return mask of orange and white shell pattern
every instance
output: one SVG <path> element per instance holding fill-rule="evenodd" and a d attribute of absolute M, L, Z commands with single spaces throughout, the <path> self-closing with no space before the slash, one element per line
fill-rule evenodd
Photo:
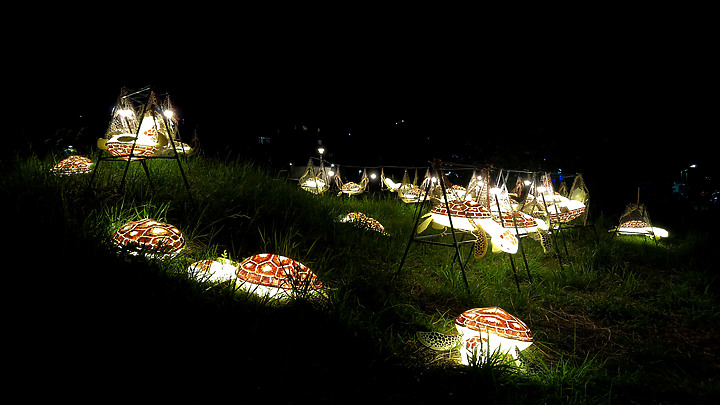
<path fill-rule="evenodd" d="M 531 331 L 522 321 L 499 307 L 490 307 L 471 309 L 460 314 L 455 321 L 456 326 L 474 331 L 491 333 L 498 336 L 514 340 L 526 342 L 532 342 L 533 340 Z"/>
<path fill-rule="evenodd" d="M 74 155 L 64 159 L 57 163 L 52 169 L 53 173 L 62 175 L 75 174 L 85 173 L 89 172 L 92 161 L 88 158 L 81 156 Z"/>
<path fill-rule="evenodd" d="M 236 275 L 240 280 L 254 285 L 270 287 L 287 290 L 296 290 L 300 289 L 317 290 L 322 288 L 322 284 L 311 270 L 301 263 L 292 259 L 280 255 L 263 253 L 251 256 L 241 262 L 236 271 Z"/>
<path fill-rule="evenodd" d="M 141 251 L 147 250 L 152 253 L 159 254 L 166 256 L 173 256 L 179 252 L 184 247 L 185 241 L 184 237 L 179 229 L 172 225 L 160 222 L 149 218 L 136 221 L 132 221 L 127 223 L 117 230 L 113 236 L 114 242 L 120 246 L 133 248 L 134 250 Z"/>
<path fill-rule="evenodd" d="M 346 223 L 355 223 L 359 226 L 363 227 L 367 229 L 376 231 L 383 234 L 387 234 L 386 233 L 384 226 L 377 220 L 361 212 L 350 212 L 339 221 Z"/>

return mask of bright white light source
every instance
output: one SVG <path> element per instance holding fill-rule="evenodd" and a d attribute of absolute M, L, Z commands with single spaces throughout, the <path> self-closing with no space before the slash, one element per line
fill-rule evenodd
<path fill-rule="evenodd" d="M 373 172 L 370 176 L 370 178 L 374 180 L 375 179 L 377 178 L 377 175 L 374 173 Z"/>
<path fill-rule="evenodd" d="M 163 113 L 168 119 L 172 118 L 174 116 L 174 112 L 173 111 L 168 109 L 169 110 L 165 110 Z"/>
<path fill-rule="evenodd" d="M 120 116 L 128 118 L 133 116 L 134 114 L 132 110 L 126 109 L 122 109 L 118 111 L 118 113 Z"/>
<path fill-rule="evenodd" d="M 328 170 L 328 176 L 332 176 L 331 177 L 335 175 L 334 171 L 330 170 L 329 172 Z"/>

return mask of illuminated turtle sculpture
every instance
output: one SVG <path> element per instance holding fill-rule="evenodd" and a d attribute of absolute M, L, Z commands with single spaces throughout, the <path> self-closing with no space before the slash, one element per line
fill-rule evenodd
<path fill-rule="evenodd" d="M 566 198 L 558 195 L 554 200 L 555 202 L 546 206 L 547 213 L 550 221 L 556 223 L 560 222 L 565 223 L 572 221 L 582 215 L 585 211 L 585 205 L 583 202 Z"/>
<path fill-rule="evenodd" d="M 648 212 L 643 204 L 629 204 L 620 219 L 619 225 L 614 229 L 610 230 L 610 232 L 615 232 L 615 234 L 626 235 L 650 236 L 655 238 L 668 237 L 669 235 L 668 231 L 662 228 L 652 226 L 651 223 Z"/>
<path fill-rule="evenodd" d="M 201 281 L 220 282 L 231 280 L 232 281 L 237 280 L 236 270 L 237 266 L 224 259 L 214 260 L 208 260 L 210 259 L 193 262 L 187 269 L 189 275 L 194 278 Z"/>
<path fill-rule="evenodd" d="M 176 152 L 188 154 L 193 150 L 189 145 L 180 142 L 178 131 L 178 122 L 168 96 L 159 103 L 155 93 L 148 88 L 133 92 L 123 89 L 113 110 L 113 115 L 109 126 L 104 137 L 99 139 L 97 143 L 98 148 L 105 150 L 114 157 L 123 160 L 140 160 L 152 157 L 161 156 Z M 138 97 L 143 99 L 143 103 L 137 102 Z"/>
<path fill-rule="evenodd" d="M 517 351 L 521 351 L 530 346 L 533 342 L 532 334 L 529 328 L 519 319 L 498 307 L 488 307 L 471 309 L 460 314 L 455 321 L 455 325 L 458 332 L 462 337 L 461 355 L 463 364 L 469 365 L 475 362 L 479 362 L 496 352 L 500 354 L 510 354 L 515 361 L 517 357 Z"/>
<path fill-rule="evenodd" d="M 67 175 L 87 173 L 91 171 L 91 166 L 93 162 L 88 158 L 81 156 L 74 155 L 66 158 L 57 163 L 52 169 L 52 173 L 60 175 Z"/>
<path fill-rule="evenodd" d="M 353 223 L 360 227 L 378 232 L 384 235 L 388 235 L 383 225 L 377 220 L 361 212 L 351 212 L 345 216 L 340 219 L 340 222 L 347 223 Z"/>
<path fill-rule="evenodd" d="M 476 234 L 475 258 L 483 257 L 487 248 L 485 241 L 486 234 L 490 236 L 493 249 L 513 254 L 518 251 L 518 241 L 515 235 L 493 220 L 491 212 L 479 203 L 468 200 L 456 200 L 446 203 L 437 204 L 426 216 L 428 218 L 418 225 L 417 233 L 422 233 L 431 222 L 434 227 L 450 227 L 450 219 L 454 229 L 470 232 Z"/>
<path fill-rule="evenodd" d="M 351 195 L 362 193 L 364 190 L 362 186 L 356 183 L 352 182 L 347 182 L 342 185 L 341 192 L 342 194 Z"/>
<path fill-rule="evenodd" d="M 514 234 L 521 235 L 536 232 L 538 229 L 547 230 L 547 226 L 545 222 L 538 218 L 534 218 L 520 211 L 511 211 L 509 212 L 504 212 L 499 215 L 493 215 L 493 220 Z"/>
<path fill-rule="evenodd" d="M 425 190 L 417 187 L 410 186 L 408 187 L 400 187 L 397 192 L 403 202 L 408 203 L 414 203 L 421 202 L 425 198 L 426 194 Z"/>
<path fill-rule="evenodd" d="M 280 255 L 263 253 L 251 256 L 242 261 L 236 270 L 236 275 L 239 280 L 241 287 L 258 295 L 273 298 L 285 298 L 300 293 L 306 293 L 313 294 L 320 290 L 323 286 L 314 273 L 300 262 Z"/>
<path fill-rule="evenodd" d="M 183 249 L 185 242 L 184 237 L 179 229 L 172 225 L 160 222 L 149 218 L 128 222 L 115 232 L 112 238 L 117 245 L 126 249 L 132 254 L 136 255 L 141 253 L 148 257 L 165 259 L 174 257 Z"/>

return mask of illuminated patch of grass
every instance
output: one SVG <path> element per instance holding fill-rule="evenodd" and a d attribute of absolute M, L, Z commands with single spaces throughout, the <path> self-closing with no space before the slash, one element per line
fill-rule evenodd
<path fill-rule="evenodd" d="M 385 193 L 346 196 L 309 194 L 280 176 L 244 162 L 195 157 L 184 162 L 193 198 L 188 195 L 174 161 L 150 162 L 152 185 L 139 165 L 132 164 L 124 191 L 118 189 L 123 162 L 102 166 L 91 188 L 89 175 L 61 178 L 48 174 L 54 158 L 31 156 L 7 165 L 0 182 L 10 228 L 16 231 L 11 245 L 13 301 L 31 303 L 32 314 L 53 314 L 52 327 L 62 326 L 63 315 L 79 334 L 99 333 L 114 344 L 133 342 L 123 354 L 163 352 L 166 358 L 181 358 L 206 373 L 221 365 L 286 377 L 309 373 L 325 383 L 341 384 L 324 392 L 328 401 L 339 400 L 360 381 L 411 399 L 446 399 L 451 395 L 478 398 L 467 386 L 485 387 L 488 399 L 518 403 L 600 403 L 646 399 L 632 390 L 661 399 L 676 387 L 686 395 L 696 388 L 703 398 L 714 393 L 710 374 L 718 364 L 705 350 L 716 334 L 718 317 L 717 276 L 710 269 L 712 240 L 692 235 L 659 242 L 606 234 L 611 224 L 601 218 L 597 222 L 598 240 L 590 229 L 564 231 L 569 255 L 545 254 L 536 240 L 523 238 L 525 261 L 520 254 L 513 256 L 516 275 L 506 254 L 489 254 L 481 259 L 470 258 L 470 244 L 462 248 L 467 287 L 452 249 L 412 243 L 403 269 L 398 266 L 412 231 L 414 208 Z M 457 352 L 431 353 L 413 337 L 418 329 L 454 333 L 453 319 L 465 309 L 498 305 L 521 319 L 532 328 L 536 344 L 526 353 L 531 365 L 526 372 L 498 365 L 472 369 L 456 365 Z M 329 289 L 320 300 L 293 300 L 284 305 L 235 289 L 231 284 L 198 283 L 187 276 L 187 265 L 195 260 L 218 257 L 225 252 L 235 262 L 257 253 L 279 253 L 300 261 L 315 271 Z M 122 224 L 145 216 L 168 222 L 183 230 L 187 243 L 183 253 L 169 263 L 120 256 L 108 238 Z M 361 212 L 382 222 L 389 236 L 337 221 L 348 212 Z M 236 371 L 264 390 L 272 385 L 249 371 Z M 39 324 L 17 318 L 31 336 L 41 335 Z M 87 321 L 90 307 L 102 313 L 97 324 Z M 659 360 L 667 352 L 676 363 Z M 145 333 L 149 339 L 132 338 Z M 249 344 L 254 350 L 238 349 Z"/>

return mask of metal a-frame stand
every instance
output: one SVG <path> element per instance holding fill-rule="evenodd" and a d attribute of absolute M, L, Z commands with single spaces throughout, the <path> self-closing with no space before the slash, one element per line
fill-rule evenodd
<path fill-rule="evenodd" d="M 148 87 L 135 92 L 123 94 L 125 89 L 122 90 L 119 99 L 129 98 L 138 94 L 144 93 L 148 93 L 147 100 L 143 105 L 135 131 L 135 136 L 128 154 L 104 156 L 102 151 L 100 151 L 90 182 L 91 188 L 101 162 L 108 161 L 125 161 L 126 163 L 120 185 L 119 192 L 124 189 L 125 183 L 131 162 L 137 161 L 141 164 L 148 179 L 149 184 L 152 186 L 152 181 L 146 160 L 163 159 L 173 159 L 177 161 L 178 167 L 190 199 L 192 199 L 192 194 L 190 190 L 190 186 L 184 171 L 174 139 L 178 136 L 178 131 L 177 124 L 163 112 L 161 112 L 154 92 Z M 142 120 L 147 112 L 151 112 L 155 128 L 161 128 L 158 121 L 158 116 L 160 116 L 165 129 L 167 130 L 167 137 L 172 151 L 171 155 L 152 156 L 140 155 L 135 154 L 137 143 L 140 133 Z M 113 111 L 116 115 L 119 111 Z"/>
<path fill-rule="evenodd" d="M 445 185 L 445 177 L 441 167 L 442 163 L 438 160 L 434 160 L 431 164 L 441 187 L 444 202 L 448 215 L 448 219 L 453 242 L 449 243 L 434 241 L 429 239 L 444 235 L 417 236 L 416 232 L 423 210 L 422 210 L 427 200 L 432 182 L 429 180 L 424 188 L 425 193 L 420 204 L 416 206 L 414 225 L 406 248 L 394 277 L 398 275 L 402 269 L 412 243 L 414 242 L 454 248 L 455 252 L 455 257 L 459 262 L 466 290 L 469 294 L 470 292 L 466 274 L 465 267 L 460 250 L 460 244 L 472 242 L 470 241 L 458 241 L 457 234 L 461 232 L 456 230 L 453 225 L 449 207 L 447 191 Z"/>
<path fill-rule="evenodd" d="M 588 223 L 589 214 L 590 210 L 590 198 L 588 197 L 585 202 L 585 208 L 583 213 L 581 214 L 582 218 L 582 223 L 574 223 L 576 220 L 572 220 L 565 223 L 563 225 L 565 229 L 582 229 L 589 228 L 592 230 L 596 240 L 596 242 L 599 241 L 599 236 L 595 227 L 594 223 Z M 580 177 L 581 179 L 581 174 L 576 174 L 576 180 Z M 574 189 L 574 184 L 571 188 L 569 195 Z M 567 198 L 571 197 L 570 194 Z"/>

